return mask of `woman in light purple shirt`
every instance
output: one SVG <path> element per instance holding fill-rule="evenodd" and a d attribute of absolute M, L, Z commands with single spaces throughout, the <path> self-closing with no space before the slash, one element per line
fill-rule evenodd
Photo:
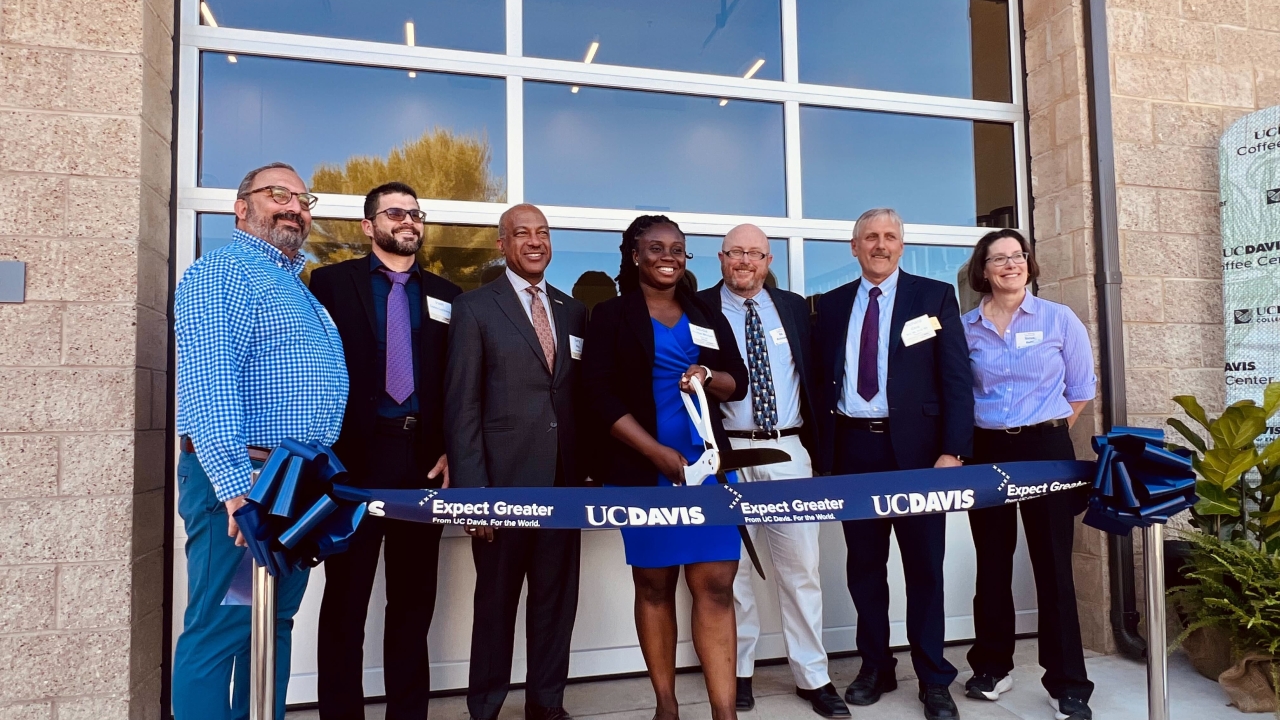
<path fill-rule="evenodd" d="M 977 244 L 968 266 L 968 282 L 983 297 L 979 306 L 962 317 L 969 348 L 975 398 L 974 462 L 989 463 L 1041 460 L 1075 460 L 1069 429 L 1087 402 L 1095 397 L 1096 380 L 1086 328 L 1068 307 L 1033 296 L 1027 288 L 1039 273 L 1028 242 L 1015 230 L 989 232 Z M 1059 720 L 1092 720 L 1087 702 L 1093 690 L 1085 669 L 1072 570 L 1074 516 L 1084 509 L 1083 490 L 1055 493 L 1039 499 L 970 511 L 970 524 L 976 548 L 977 567 L 974 612 L 976 640 L 967 657 L 975 675 L 965 684 L 968 698 L 995 700 L 1012 686 L 1015 616 L 1011 585 L 1019 506 L 1037 588 L 1039 660 L 1045 671 L 1042 681 Z"/>

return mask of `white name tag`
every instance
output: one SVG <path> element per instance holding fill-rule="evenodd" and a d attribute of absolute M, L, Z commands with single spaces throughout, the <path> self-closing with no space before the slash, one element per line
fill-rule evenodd
<path fill-rule="evenodd" d="M 780 327 L 769 332 L 774 344 L 777 345 L 788 344 L 788 339 L 784 329 Z"/>
<path fill-rule="evenodd" d="M 717 339 L 713 330 L 690 323 L 689 327 L 693 342 L 698 346 L 714 350 L 719 350 Z"/>
<path fill-rule="evenodd" d="M 909 321 L 904 325 L 902 333 L 902 341 L 905 346 L 910 346 L 931 338 L 936 337 L 936 333 L 933 323 L 936 321 L 928 315 L 923 315 Z"/>
<path fill-rule="evenodd" d="M 451 314 L 451 303 L 433 297 L 427 296 L 427 302 L 428 310 L 430 319 L 436 321 L 446 324 L 450 324 Z"/>
<path fill-rule="evenodd" d="M 1031 332 L 1021 332 L 1016 334 L 1015 339 L 1015 344 L 1017 349 L 1022 349 L 1034 346 L 1043 342 L 1043 331 L 1033 331 Z"/>
<path fill-rule="evenodd" d="M 571 358 L 575 360 L 580 360 L 582 353 L 584 343 L 582 338 L 576 336 L 570 335 L 569 339 Z"/>

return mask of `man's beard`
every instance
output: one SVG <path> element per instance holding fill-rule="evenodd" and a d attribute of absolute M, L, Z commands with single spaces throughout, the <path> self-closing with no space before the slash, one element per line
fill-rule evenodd
<path fill-rule="evenodd" d="M 738 293 L 744 293 L 753 294 L 759 291 L 763 286 L 763 278 L 758 278 L 754 275 L 744 283 L 738 281 L 735 275 L 731 272 L 725 281 L 731 291 Z"/>
<path fill-rule="evenodd" d="M 378 247 L 387 252 L 402 256 L 415 256 L 422 244 L 422 235 L 418 234 L 414 240 L 400 240 L 392 233 L 385 232 L 375 225 L 373 239 Z M 397 228 L 397 232 L 404 228 Z"/>
<path fill-rule="evenodd" d="M 288 211 L 272 214 L 265 223 L 262 216 L 254 212 L 251 204 L 245 219 L 251 233 L 283 251 L 296 253 L 305 242 L 309 234 L 310 225 L 300 214 Z M 282 225 L 281 220 L 291 220 L 299 225 L 297 229 Z"/>

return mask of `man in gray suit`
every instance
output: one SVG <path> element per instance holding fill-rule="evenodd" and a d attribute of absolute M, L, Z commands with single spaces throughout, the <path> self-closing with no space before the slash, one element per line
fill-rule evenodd
<path fill-rule="evenodd" d="M 546 216 L 534 206 L 521 203 L 500 216 L 498 244 L 506 260 L 506 272 L 481 288 L 460 295 L 453 301 L 445 392 L 446 444 L 453 487 L 565 486 L 582 484 L 586 474 L 574 412 L 580 400 L 578 369 L 586 327 L 586 307 L 546 282 L 543 276 L 553 254 Z M 569 718 L 562 705 L 569 664 L 570 641 L 578 599 L 580 535 L 578 530 L 468 528 L 477 575 L 468 694 L 469 713 L 478 720 L 497 718 L 509 688 L 516 615 L 523 583 L 528 579 L 527 622 L 526 720 L 563 720 Z"/>

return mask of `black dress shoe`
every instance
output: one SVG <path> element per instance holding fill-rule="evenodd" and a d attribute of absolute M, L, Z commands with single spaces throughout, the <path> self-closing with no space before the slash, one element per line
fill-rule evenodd
<path fill-rule="evenodd" d="M 1058 699 L 1050 698 L 1050 705 L 1054 708 L 1056 720 L 1092 720 L 1092 712 L 1085 700 L 1068 696 Z"/>
<path fill-rule="evenodd" d="M 525 704 L 525 720 L 572 720 L 572 717 L 562 707 L 546 708 L 533 704 Z"/>
<path fill-rule="evenodd" d="M 924 705 L 925 717 L 929 720 L 959 720 L 959 714 L 958 709 L 951 696 L 949 686 L 921 683 L 918 696 L 920 700 Z"/>
<path fill-rule="evenodd" d="M 831 718 L 845 718 L 850 717 L 850 712 L 844 701 L 840 697 L 833 685 L 829 683 L 819 688 L 807 690 L 796 687 L 796 695 L 810 702 L 814 712 L 824 717 Z"/>
<path fill-rule="evenodd" d="M 897 689 L 897 682 L 893 670 L 881 671 L 864 667 L 853 682 L 847 688 L 844 695 L 845 701 L 852 705 L 867 706 L 876 703 L 883 694 Z"/>
<path fill-rule="evenodd" d="M 736 692 L 735 709 L 743 711 L 752 710 L 755 705 L 752 689 L 752 677 L 738 677 L 736 684 Z"/>

